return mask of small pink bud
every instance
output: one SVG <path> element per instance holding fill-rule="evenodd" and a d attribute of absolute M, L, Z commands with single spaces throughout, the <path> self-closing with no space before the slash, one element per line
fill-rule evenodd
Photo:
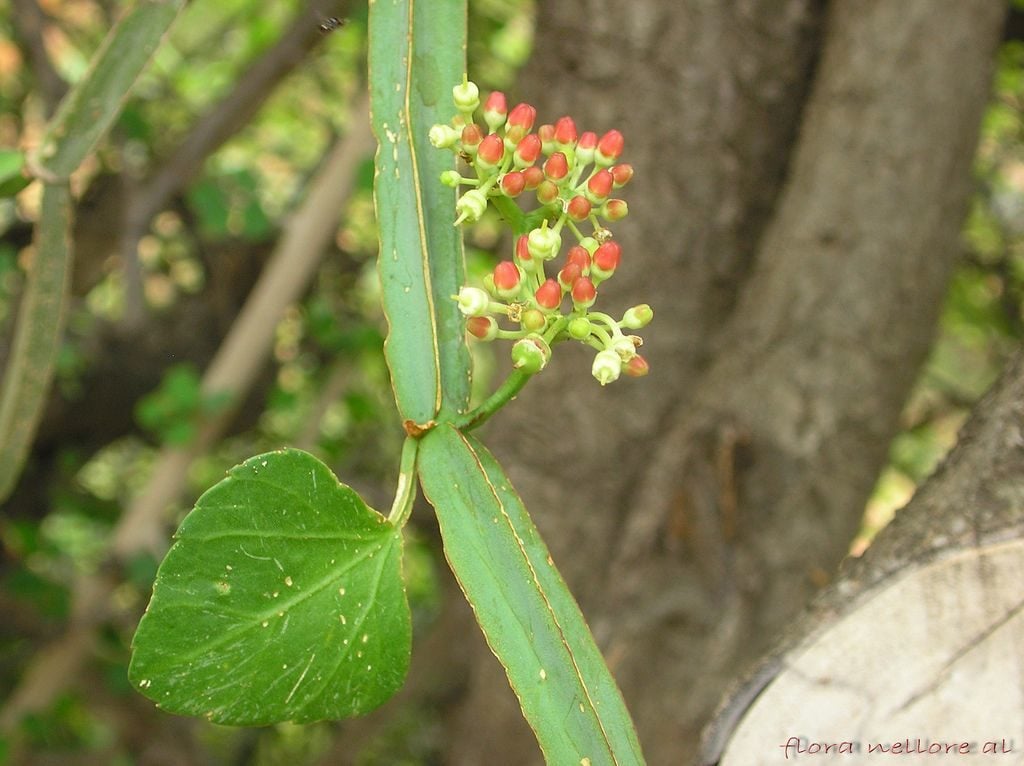
<path fill-rule="evenodd" d="M 561 152 L 554 152 L 544 164 L 544 173 L 546 177 L 554 181 L 558 181 L 566 177 L 569 171 L 566 155 Z"/>
<path fill-rule="evenodd" d="M 578 307 L 590 307 L 595 301 L 597 292 L 594 283 L 587 277 L 579 277 L 572 286 L 572 297 L 574 305 Z"/>
<path fill-rule="evenodd" d="M 595 160 L 602 165 L 610 165 L 614 163 L 622 153 L 624 146 L 624 136 L 617 130 L 610 130 L 604 134 L 598 142 Z"/>
<path fill-rule="evenodd" d="M 521 280 L 521 275 L 517 266 L 512 261 L 501 261 L 495 268 L 493 274 L 493 281 L 495 289 L 499 296 L 505 298 L 513 297 L 518 294 Z"/>
<path fill-rule="evenodd" d="M 481 142 L 477 151 L 477 165 L 482 166 L 486 169 L 494 168 L 500 163 L 504 155 L 504 144 L 500 136 L 492 133 L 485 137 Z"/>
<path fill-rule="evenodd" d="M 513 171 L 503 175 L 500 182 L 500 188 L 505 195 L 511 197 L 516 197 L 525 189 L 525 179 L 521 171 Z"/>
<path fill-rule="evenodd" d="M 514 162 L 517 168 L 524 168 L 533 165 L 540 155 L 541 149 L 541 139 L 535 134 L 532 133 L 527 135 L 520 141 L 515 150 L 514 157 Z"/>
<path fill-rule="evenodd" d="M 499 328 L 494 318 L 490 316 L 474 316 L 467 319 L 467 330 L 470 334 L 479 339 L 485 341 L 491 341 L 496 337 Z"/>
<path fill-rule="evenodd" d="M 567 265 L 574 264 L 578 266 L 582 275 L 586 275 L 589 271 L 591 264 L 591 256 L 585 248 L 579 245 L 575 245 L 569 249 L 566 258 Z"/>
<path fill-rule="evenodd" d="M 461 136 L 462 148 L 467 154 L 474 155 L 483 139 L 483 132 L 479 125 L 474 123 L 470 123 L 463 128 Z"/>
<path fill-rule="evenodd" d="M 555 123 L 554 130 L 554 140 L 559 146 L 563 148 L 574 145 L 577 140 L 577 131 L 576 126 L 571 117 L 564 116 Z"/>
<path fill-rule="evenodd" d="M 590 178 L 587 185 L 587 196 L 594 202 L 602 201 L 607 198 L 612 188 L 613 180 L 611 173 L 606 169 L 601 169 Z"/>
<path fill-rule="evenodd" d="M 597 134 L 591 131 L 587 131 L 580 135 L 576 148 L 576 154 L 579 161 L 583 164 L 589 164 L 594 160 L 598 139 Z"/>
<path fill-rule="evenodd" d="M 607 221 L 614 222 L 623 219 L 628 213 L 628 205 L 624 200 L 618 199 L 610 199 L 602 206 L 601 214 Z"/>
<path fill-rule="evenodd" d="M 584 196 L 578 195 L 570 200 L 566 211 L 573 220 L 579 222 L 586 220 L 591 212 L 591 203 Z"/>
<path fill-rule="evenodd" d="M 576 281 L 582 277 L 582 270 L 578 264 L 574 263 L 568 263 L 558 274 L 558 281 L 562 289 L 568 291 L 572 289 Z"/>
<path fill-rule="evenodd" d="M 558 197 L 558 188 L 556 184 L 549 180 L 544 180 L 537 188 L 536 192 L 538 200 L 543 204 L 549 204 L 555 201 Z"/>
<path fill-rule="evenodd" d="M 522 171 L 525 181 L 525 189 L 530 190 L 536 189 L 544 180 L 543 172 L 541 168 L 536 166 L 531 166 L 523 169 Z"/>
<path fill-rule="evenodd" d="M 620 188 L 630 181 L 633 176 L 634 172 L 633 166 L 625 162 L 611 167 L 610 171 L 613 177 L 613 185 L 615 189 Z"/>
<path fill-rule="evenodd" d="M 556 280 L 548 278 L 536 291 L 535 296 L 537 304 L 543 308 L 551 310 L 557 309 L 561 302 L 562 296 L 562 291 L 560 286 Z"/>
<path fill-rule="evenodd" d="M 650 370 L 648 363 L 641 355 L 636 355 L 623 365 L 623 373 L 631 377 L 642 377 L 647 375 Z"/>
<path fill-rule="evenodd" d="M 594 273 L 602 279 L 605 279 L 612 275 L 620 263 L 621 257 L 621 247 L 613 239 L 599 246 L 593 255 L 593 267 Z"/>
<path fill-rule="evenodd" d="M 483 113 L 485 121 L 492 132 L 498 130 L 505 122 L 508 112 L 506 98 L 503 92 L 497 91 L 493 91 L 488 97 L 484 105 Z"/>
<path fill-rule="evenodd" d="M 556 149 L 555 144 L 555 125 L 543 124 L 538 128 L 537 132 L 542 144 L 542 149 L 545 155 L 549 155 Z"/>

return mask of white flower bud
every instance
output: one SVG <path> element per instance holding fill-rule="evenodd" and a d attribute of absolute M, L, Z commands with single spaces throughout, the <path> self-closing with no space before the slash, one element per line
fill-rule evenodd
<path fill-rule="evenodd" d="M 491 300 L 485 291 L 481 289 L 473 287 L 462 287 L 456 297 L 459 309 L 463 314 L 470 317 L 483 316 L 487 314 Z"/>
<path fill-rule="evenodd" d="M 602 386 L 615 381 L 620 375 L 622 368 L 622 361 L 618 353 L 611 349 L 606 349 L 597 353 L 594 360 L 592 368 L 592 374 Z"/>

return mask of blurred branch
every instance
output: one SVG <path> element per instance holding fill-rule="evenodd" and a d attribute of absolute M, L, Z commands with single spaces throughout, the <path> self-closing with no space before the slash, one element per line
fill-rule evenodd
<path fill-rule="evenodd" d="M 340 213 L 352 189 L 357 165 L 373 149 L 372 138 L 363 119 L 357 119 L 346 138 L 337 143 L 312 183 L 308 198 L 287 224 L 275 253 L 203 378 L 202 389 L 205 395 L 228 393 L 236 406 L 240 404 L 271 351 L 276 324 L 288 306 L 300 297 L 305 290 L 337 225 Z M 204 451 L 221 435 L 233 412 L 225 411 L 208 421 L 192 444 L 181 448 L 165 448 L 157 459 L 151 479 L 121 520 L 114 534 L 113 553 L 122 559 L 142 551 L 160 551 L 167 544 L 162 516 L 164 511 L 181 493 L 192 457 Z M 366 115 L 368 108 L 364 99 L 353 108 L 354 115 Z"/>
<path fill-rule="evenodd" d="M 67 90 L 67 85 L 53 65 L 46 49 L 43 34 L 43 28 L 47 20 L 45 15 L 35 0 L 12 0 L 13 13 L 12 20 L 18 40 L 29 61 L 39 89 L 42 94 L 46 114 L 51 116 Z"/>
<path fill-rule="evenodd" d="M 246 68 L 244 76 L 237 78 L 234 89 L 202 115 L 185 138 L 162 162 L 157 170 L 130 199 L 125 215 L 125 225 L 121 240 L 121 257 L 126 276 L 125 287 L 125 324 L 132 327 L 141 321 L 143 309 L 141 273 L 136 264 L 138 244 L 147 231 L 153 217 L 167 205 L 171 197 L 188 184 L 201 169 L 205 159 L 250 122 L 252 118 L 281 83 L 323 38 L 313 12 L 321 10 L 344 14 L 352 3 L 348 0 L 333 0 L 329 2 L 311 0 L 296 15 L 291 25 L 274 45 Z"/>

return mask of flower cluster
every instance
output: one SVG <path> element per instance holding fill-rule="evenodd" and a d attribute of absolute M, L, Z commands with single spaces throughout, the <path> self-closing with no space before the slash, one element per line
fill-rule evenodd
<path fill-rule="evenodd" d="M 484 280 L 484 289 L 464 286 L 456 297 L 461 311 L 468 317 L 467 330 L 479 340 L 513 339 L 512 358 L 516 369 L 531 375 L 546 366 L 554 343 L 571 338 L 597 349 L 591 373 L 604 386 L 623 374 L 639 377 L 648 373 L 648 364 L 636 351 L 642 339 L 622 331 L 643 328 L 654 316 L 647 304 L 632 307 L 619 320 L 593 309 L 600 285 L 614 274 L 621 261 L 621 248 L 606 225 L 627 216 L 626 201 L 610 196 L 632 179 L 633 167 L 619 161 L 625 141 L 619 131 L 579 133 L 570 116 L 535 128 L 536 108 L 522 102 L 509 111 L 504 93 L 492 92 L 482 107 L 484 127 L 474 122 L 473 115 L 481 105 L 478 87 L 466 79 L 452 90 L 458 113 L 449 125 L 434 125 L 428 137 L 435 147 L 454 150 L 472 169 L 476 177 L 464 177 L 455 170 L 445 171 L 440 179 L 447 185 L 471 187 L 456 201 L 457 224 L 479 220 L 490 203 L 520 233 L 514 241 L 511 260 L 502 260 Z M 526 192 L 534 194 L 538 205 L 527 212 L 514 201 Z M 566 232 L 572 239 L 563 259 L 558 262 Z"/>

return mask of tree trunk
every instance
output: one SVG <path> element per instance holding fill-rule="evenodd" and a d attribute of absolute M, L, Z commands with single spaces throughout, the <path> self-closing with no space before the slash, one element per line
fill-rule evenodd
<path fill-rule="evenodd" d="M 852 560 L 840 577 L 787 632 L 782 642 L 724 705 L 706 732 L 700 764 L 730 766 L 784 761 L 802 754 L 844 753 L 884 762 L 893 754 L 927 756 L 930 763 L 936 755 L 1002 755 L 1020 751 L 1022 743 L 1020 676 L 1024 668 L 1024 604 L 1020 590 L 1024 571 L 1024 354 L 1018 354 L 1001 381 L 977 408 L 954 452 L 860 560 Z"/>
<path fill-rule="evenodd" d="M 637 176 L 627 191 L 632 215 L 618 227 L 624 262 L 602 297 L 616 308 L 649 301 L 657 316 L 645 333 L 651 377 L 600 388 L 588 376 L 588 356 L 565 348 L 485 435 L 502 458 L 587 617 L 626 695 L 650 764 L 692 763 L 701 729 L 729 683 L 746 670 L 834 572 L 849 545 L 896 428 L 898 414 L 931 341 L 971 187 L 970 169 L 1005 7 L 989 0 L 882 0 L 828 5 L 808 0 L 733 2 L 639 0 L 626 4 L 591 1 L 542 5 L 535 57 L 523 79 L 523 93 L 547 122 L 570 112 L 583 130 L 622 129 Z M 476 645 L 468 691 L 452 726 L 450 763 L 534 763 L 541 759 L 499 668 L 466 620 L 467 641 Z"/>

